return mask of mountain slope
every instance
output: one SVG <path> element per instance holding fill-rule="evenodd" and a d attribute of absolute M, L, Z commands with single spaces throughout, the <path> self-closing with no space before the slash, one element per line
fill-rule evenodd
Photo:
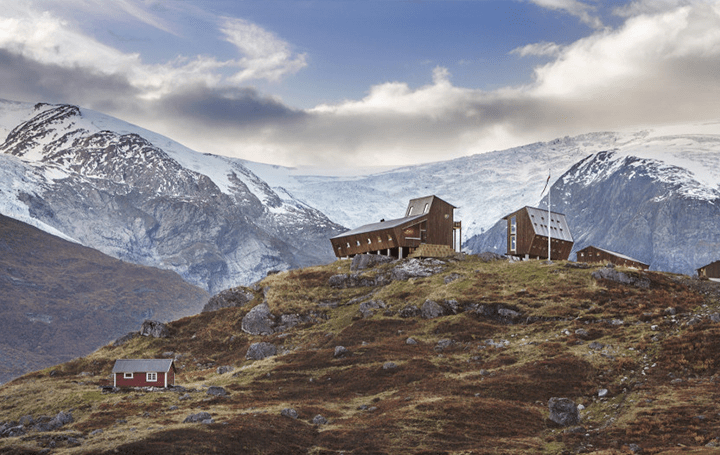
<path fill-rule="evenodd" d="M 43 228 L 47 226 L 71 239 L 115 257 L 135 263 L 174 270 L 190 282 L 215 292 L 237 284 L 247 284 L 260 278 L 268 271 L 326 262 L 334 258 L 327 238 L 343 230 L 320 212 L 294 199 L 288 193 L 276 192 L 236 160 L 197 154 L 165 139 L 168 150 L 162 149 L 140 135 L 146 131 L 96 113 L 71 106 L 35 105 L 32 116 L 13 129 L 0 147 L 1 173 L 0 193 L 4 213 Z"/>
<path fill-rule="evenodd" d="M 571 259 L 575 259 L 574 252 L 591 245 L 616 251 L 648 263 L 652 269 L 692 274 L 699 267 L 717 260 L 720 249 L 720 191 L 698 180 L 695 173 L 656 159 L 645 158 L 614 152 L 601 152 L 582 160 L 559 178 L 552 188 L 552 209 L 565 214 L 575 241 Z M 506 252 L 506 226 L 503 220 L 484 234 L 470 240 L 467 245 L 476 250 Z M 537 205 L 547 209 L 547 199 Z"/>
<path fill-rule="evenodd" d="M 166 321 L 197 313 L 209 298 L 208 294 L 202 289 L 189 285 L 173 272 L 133 265 L 109 257 L 97 251 L 53 236 L 16 220 L 0 215 L 0 333 L 0 383 L 30 371 L 56 364 L 91 352 L 107 342 L 138 328 L 144 319 L 151 318 Z"/>
<path fill-rule="evenodd" d="M 249 303 L 171 322 L 168 338 L 136 338 L 120 346 L 106 346 L 87 357 L 24 376 L 0 388 L 0 433 L 25 419 L 24 433 L 0 437 L 0 452 L 33 454 L 50 447 L 55 454 L 168 453 L 371 453 L 375 454 L 480 453 L 518 454 L 533 453 L 672 453 L 711 450 L 720 434 L 720 418 L 716 413 L 720 289 L 717 284 L 663 273 L 577 267 L 563 263 L 484 261 L 472 255 L 460 260 L 403 260 L 364 270 L 352 270 L 350 261 L 269 275 L 255 289 L 237 288 L 233 293 L 254 295 Z M 103 394 L 99 387 L 108 383 L 115 358 L 160 358 L 173 351 L 180 387 L 173 391 L 129 390 Z M 552 419 L 548 408 L 553 396 L 581 404 L 580 421 L 563 426 Z M 72 421 L 51 433 L 33 423 L 60 413 L 72 413 Z M 277 351 L 262 360 L 250 355 L 254 342 Z M 254 334 L 249 319 L 264 317 L 266 335 Z M 188 417 L 204 412 L 205 423 L 184 423 Z"/>

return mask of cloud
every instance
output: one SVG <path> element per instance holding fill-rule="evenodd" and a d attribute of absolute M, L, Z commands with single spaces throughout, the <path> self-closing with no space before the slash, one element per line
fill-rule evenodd
<path fill-rule="evenodd" d="M 234 75 L 230 80 L 236 83 L 243 83 L 249 80 L 258 79 L 277 80 L 286 75 L 295 73 L 307 65 L 305 54 L 293 55 L 288 44 L 271 33 L 254 24 L 242 19 L 234 18 L 226 18 L 221 30 L 226 36 L 228 41 L 236 46 L 245 57 L 232 66 L 238 66 L 242 69 Z"/>
<path fill-rule="evenodd" d="M 555 43 L 547 42 L 543 42 L 539 43 L 534 43 L 513 49 L 509 54 L 516 54 L 521 57 L 532 56 L 537 56 L 556 57 L 560 55 L 562 48 L 561 46 Z"/>
<path fill-rule="evenodd" d="M 533 3 L 541 7 L 554 10 L 560 10 L 577 17 L 584 23 L 595 29 L 603 28 L 603 23 L 598 17 L 592 14 L 594 7 L 576 0 L 529 0 Z"/>

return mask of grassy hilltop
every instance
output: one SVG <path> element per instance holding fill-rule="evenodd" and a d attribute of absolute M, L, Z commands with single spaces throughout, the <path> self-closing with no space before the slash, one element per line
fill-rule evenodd
<path fill-rule="evenodd" d="M 0 439 L 0 453 L 115 453 L 134 454 L 167 453 L 458 454 L 481 453 L 697 453 L 710 450 L 720 436 L 720 415 L 717 408 L 720 335 L 718 285 L 669 274 L 618 269 L 636 282 L 628 285 L 591 276 L 600 266 L 582 270 L 567 263 L 485 261 L 475 256 L 432 263 L 437 273 L 424 277 L 380 281 L 381 285 L 340 288 L 328 285 L 333 275 L 357 273 L 368 282 L 391 273 L 397 262 L 351 273 L 349 261 L 270 275 L 255 286 L 253 300 L 243 306 L 204 313 L 169 323 L 169 338 L 135 338 L 120 346 L 107 345 L 87 357 L 23 376 L 0 388 L 0 423 L 70 411 L 74 421 L 52 432 L 29 431 L 24 435 Z M 124 391 L 103 394 L 99 386 L 110 384 L 110 371 L 116 358 L 158 358 L 175 355 L 181 392 Z M 281 315 L 299 315 L 302 323 L 269 335 L 249 335 L 241 330 L 243 316 L 264 301 L 279 323 Z M 548 399 L 563 396 L 583 406 L 580 425 L 561 427 L 548 418 Z M 249 345 L 261 341 L 277 345 L 278 355 L 261 360 L 246 360 Z M 431 299 L 447 314 L 429 319 L 412 310 Z M 182 423 L 188 414 L 209 412 L 215 423 Z M 223 386 L 229 395 L 216 397 L 206 394 L 208 386 Z M 280 414 L 289 407 L 298 413 L 297 419 Z M 218 375 L 218 366 L 233 366 L 234 370 Z M 348 349 L 344 356 L 335 356 L 338 345 Z M 325 424 L 312 423 L 317 414 L 328 420 Z"/>

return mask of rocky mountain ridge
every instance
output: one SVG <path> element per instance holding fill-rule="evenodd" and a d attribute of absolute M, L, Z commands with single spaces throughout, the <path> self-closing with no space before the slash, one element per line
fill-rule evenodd
<path fill-rule="evenodd" d="M 269 271 L 327 262 L 333 257 L 327 238 L 343 229 L 318 211 L 292 198 L 289 194 L 275 192 L 235 160 L 209 157 L 186 150 L 167 152 L 136 133 L 105 130 L 95 125 L 112 126 L 112 121 L 74 106 L 36 105 L 33 117 L 14 128 L 0 147 L 1 154 L 4 184 L 0 190 L 7 214 L 23 219 L 23 215 L 76 241 L 126 261 L 173 270 L 190 282 L 214 292 L 236 285 L 256 281 Z M 132 128 L 114 125 L 119 130 Z"/>

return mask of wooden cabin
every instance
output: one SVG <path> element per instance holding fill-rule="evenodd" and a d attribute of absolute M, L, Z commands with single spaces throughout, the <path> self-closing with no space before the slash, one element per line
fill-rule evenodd
<path fill-rule="evenodd" d="M 455 207 L 436 196 L 429 196 L 421 198 L 413 199 L 409 201 L 404 217 L 390 220 L 383 220 L 347 231 L 330 239 L 335 254 L 338 258 L 352 257 L 358 254 L 378 254 L 392 256 L 399 258 L 407 257 L 413 253 L 422 245 L 439 245 L 435 250 L 443 250 L 452 253 L 459 250 L 460 242 L 460 237 L 455 231 L 461 228 L 460 222 L 455 222 L 453 218 Z"/>
<path fill-rule="evenodd" d="M 699 278 L 704 279 L 709 279 L 716 280 L 720 281 L 720 260 L 718 260 L 702 267 L 697 269 L 697 273 Z"/>
<path fill-rule="evenodd" d="M 117 359 L 112 371 L 114 387 L 166 387 L 174 386 L 175 374 L 176 370 L 172 359 Z"/>
<path fill-rule="evenodd" d="M 548 210 L 527 206 L 502 218 L 507 220 L 507 255 L 527 259 L 531 258 L 548 259 L 548 232 L 550 232 L 551 248 L 551 259 L 568 260 L 574 242 L 564 214 L 550 211 L 550 217 L 548 221 Z"/>
<path fill-rule="evenodd" d="M 621 266 L 632 267 L 643 270 L 647 270 L 649 265 L 640 261 L 625 255 L 611 251 L 592 246 L 589 246 L 576 252 L 576 262 L 595 263 L 599 262 L 604 263 L 612 263 Z"/>

